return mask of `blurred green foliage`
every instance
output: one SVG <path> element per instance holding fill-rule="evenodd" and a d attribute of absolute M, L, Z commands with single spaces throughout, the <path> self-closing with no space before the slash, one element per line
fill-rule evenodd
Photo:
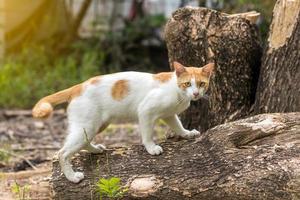
<path fill-rule="evenodd" d="M 7 153 L 7 152 L 2 150 L 1 148 L 0 150 L 0 162 L 6 163 L 10 160 L 11 156 L 11 155 Z"/>
<path fill-rule="evenodd" d="M 165 59 L 167 62 L 167 53 L 165 45 L 160 36 L 161 27 L 165 24 L 166 18 L 162 15 L 157 15 L 151 16 L 145 15 L 147 16 L 139 17 L 133 20 L 124 20 L 124 27 L 118 30 L 112 30 L 107 32 L 102 43 L 104 49 L 106 53 L 105 59 L 106 63 L 106 71 L 117 71 L 130 69 L 131 70 L 143 70 L 152 71 L 158 65 L 162 67 L 161 61 Z"/>
<path fill-rule="evenodd" d="M 30 185 L 26 184 L 23 186 L 22 187 L 19 183 L 15 182 L 16 183 L 12 184 L 11 188 L 12 194 L 13 192 L 16 196 L 16 199 L 19 200 L 28 200 L 30 199 L 29 195 L 30 189 Z"/>
<path fill-rule="evenodd" d="M 126 66 L 131 70 L 141 70 L 145 69 L 149 71 L 153 65 L 151 57 L 153 53 L 147 46 L 141 44 L 146 39 L 158 38 L 154 31 L 165 22 L 164 16 L 150 16 L 127 22 L 121 30 L 105 33 L 104 40 L 98 39 L 101 37 L 92 37 L 88 39 L 78 41 L 62 49 L 48 48 L 52 45 L 28 45 L 20 52 L 7 56 L 0 64 L 0 89 L 1 93 L 0 100 L 0 108 L 31 108 L 40 98 L 66 88 L 83 81 L 93 76 L 103 73 L 112 73 L 118 71 L 128 70 Z M 155 55 L 158 60 L 168 60 Z M 166 49 L 161 43 L 159 48 Z M 158 51 L 154 51 L 154 53 L 161 53 Z"/>
<path fill-rule="evenodd" d="M 169 70 L 166 47 L 160 36 L 161 27 L 165 24 L 166 20 L 163 15 L 150 16 L 145 15 L 137 17 L 133 20 L 123 19 L 125 25 L 117 30 L 111 30 L 105 33 L 100 33 L 88 39 L 80 40 L 69 46 L 64 46 L 63 41 L 59 46 L 63 46 L 63 49 L 48 48 L 44 46 L 28 46 L 16 54 L 8 56 L 0 62 L 0 108 L 31 108 L 37 100 L 44 96 L 69 87 L 101 73 L 112 73 L 118 71 L 134 70 L 143 71 L 164 71 Z M 224 6 L 221 12 L 233 13 L 246 12 L 251 10 L 255 10 L 261 13 L 262 17 L 259 26 L 263 42 L 267 41 L 266 40 L 275 0 L 219 0 Z"/>
<path fill-rule="evenodd" d="M 71 53 L 59 55 L 53 53 L 42 46 L 25 49 L 17 55 L 10 55 L 3 60 L 0 65 L 0 89 L 1 93 L 0 100 L 0 108 L 31 108 L 38 99 L 44 96 L 69 87 L 99 73 L 101 67 L 101 63 L 104 54 L 91 48 L 77 47 L 83 44 L 78 41 L 71 49 Z"/>

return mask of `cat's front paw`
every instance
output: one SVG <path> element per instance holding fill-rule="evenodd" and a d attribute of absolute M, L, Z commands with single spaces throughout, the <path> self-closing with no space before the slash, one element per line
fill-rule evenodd
<path fill-rule="evenodd" d="M 200 133 L 200 132 L 195 129 L 194 129 L 190 131 L 186 131 L 185 134 L 182 135 L 182 137 L 187 138 L 193 138 L 201 134 Z"/>
<path fill-rule="evenodd" d="M 84 180 L 84 174 L 81 172 L 76 172 L 74 173 L 73 173 L 68 176 L 66 176 L 68 180 L 74 183 L 79 183 L 83 178 Z"/>
<path fill-rule="evenodd" d="M 163 151 L 162 147 L 158 145 L 157 145 L 153 144 L 155 145 L 145 145 L 145 147 L 148 153 L 152 155 L 160 155 Z"/>

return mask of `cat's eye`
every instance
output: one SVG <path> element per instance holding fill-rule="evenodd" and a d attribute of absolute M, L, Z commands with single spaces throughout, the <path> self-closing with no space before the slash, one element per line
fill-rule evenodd
<path fill-rule="evenodd" d="M 185 87 L 190 87 L 191 86 L 191 82 L 186 82 L 184 83 Z"/>
<path fill-rule="evenodd" d="M 205 87 L 206 83 L 204 82 L 200 82 L 199 85 L 199 87 Z"/>

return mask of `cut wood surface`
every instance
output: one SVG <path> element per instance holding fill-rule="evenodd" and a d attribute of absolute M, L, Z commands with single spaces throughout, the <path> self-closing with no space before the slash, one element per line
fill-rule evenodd
<path fill-rule="evenodd" d="M 215 62 L 215 76 L 212 77 L 209 91 L 210 101 L 204 99 L 196 102 L 192 102 L 191 106 L 181 117 L 186 128 L 195 128 L 204 131 L 216 125 L 229 121 L 239 119 L 247 115 L 251 107 L 254 102 L 259 70 L 261 55 L 261 48 L 259 42 L 257 28 L 253 22 L 259 13 L 253 12 L 242 14 L 231 15 L 204 8 L 199 8 L 185 7 L 174 12 L 170 20 L 167 22 L 165 30 L 165 38 L 168 50 L 170 65 L 175 61 L 180 62 L 186 66 L 193 66 L 200 67 L 209 62 Z M 252 20 L 247 20 L 247 17 Z"/>
<path fill-rule="evenodd" d="M 93 155 L 82 152 L 73 159 L 74 169 L 85 172 L 85 179 L 78 184 L 71 183 L 62 174 L 57 160 L 53 160 L 52 186 L 54 193 L 54 199 L 100 199 L 95 190 L 95 184 L 101 177 L 120 177 L 129 190 L 122 199 L 195 199 L 199 200 L 234 199 L 277 200 L 300 199 L 300 113 L 290 113 L 282 114 L 264 114 L 233 122 L 220 125 L 208 131 L 195 140 L 170 141 L 163 143 L 164 153 L 159 156 L 150 156 L 141 145 L 137 145 L 127 149 L 116 149 L 97 155 Z"/>
<path fill-rule="evenodd" d="M 273 11 L 273 17 L 268 40 L 268 45 L 264 53 L 258 87 L 255 105 L 255 113 L 278 112 L 296 112 L 300 111 L 300 1 L 298 0 L 294 1 L 278 0 Z"/>

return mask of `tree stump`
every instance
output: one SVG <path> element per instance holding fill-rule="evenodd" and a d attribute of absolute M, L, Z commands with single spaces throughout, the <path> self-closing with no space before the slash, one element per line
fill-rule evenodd
<path fill-rule="evenodd" d="M 192 103 L 189 109 L 181 116 L 184 126 L 189 129 L 194 128 L 204 131 L 213 126 L 229 121 L 238 119 L 247 115 L 255 99 L 255 94 L 258 78 L 261 55 L 261 47 L 259 43 L 257 28 L 253 23 L 259 14 L 254 12 L 231 15 L 204 8 L 199 8 L 185 7 L 174 12 L 171 18 L 167 23 L 165 29 L 165 38 L 168 50 L 170 64 L 172 65 L 173 61 L 177 61 L 187 66 L 193 66 L 200 67 L 209 62 L 215 62 L 216 66 L 215 76 L 212 78 L 209 90 L 210 101 L 202 100 Z"/>
<path fill-rule="evenodd" d="M 273 11 L 273 18 L 268 40 L 268 45 L 264 53 L 261 71 L 259 81 L 255 106 L 255 113 L 276 112 L 291 112 L 300 111 L 300 1 L 294 1 L 278 0 Z"/>
<path fill-rule="evenodd" d="M 126 149 L 117 149 L 97 155 L 93 155 L 82 152 L 73 159 L 74 169 L 85 172 L 85 179 L 78 184 L 71 183 L 62 174 L 57 160 L 54 160 L 53 165 L 52 185 L 54 193 L 54 199 L 60 200 L 75 199 L 99 199 L 99 195 L 95 191 L 95 185 L 98 179 L 104 177 L 120 177 L 129 190 L 122 199 L 176 199 L 215 200 L 219 199 L 226 200 L 242 200 L 247 199 L 252 200 L 300 199 L 300 113 L 287 113 L 285 114 L 264 114 L 233 122 L 220 125 L 207 131 L 195 140 L 183 140 L 163 143 L 164 153 L 159 156 L 151 156 L 139 145 Z"/>

